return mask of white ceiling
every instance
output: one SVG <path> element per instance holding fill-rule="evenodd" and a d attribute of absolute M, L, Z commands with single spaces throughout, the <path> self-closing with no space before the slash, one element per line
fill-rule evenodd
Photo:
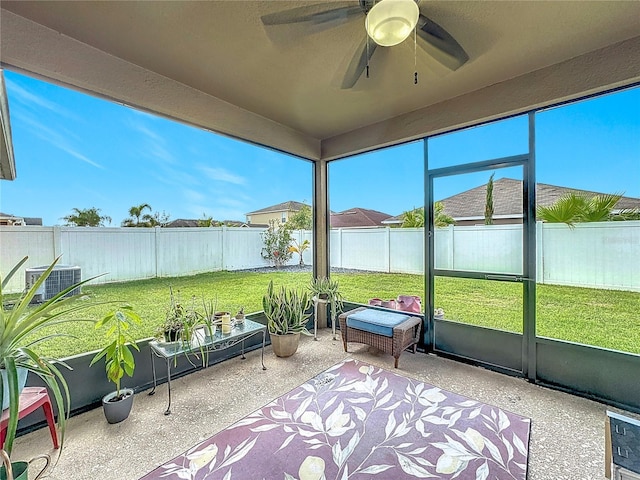
<path fill-rule="evenodd" d="M 4 65 L 198 126 L 312 159 L 331 159 L 494 118 L 640 81 L 640 2 L 636 1 L 482 1 L 421 1 L 421 13 L 445 27 L 469 54 L 470 60 L 454 73 L 438 65 L 422 49 L 417 49 L 418 85 L 413 85 L 414 57 L 412 40 L 394 47 L 377 49 L 370 64 L 370 78 L 361 78 L 351 90 L 339 88 L 348 63 L 364 37 L 364 14 L 330 29 L 308 23 L 264 27 L 260 16 L 314 3 L 297 1 L 204 1 L 123 2 L 61 1 L 1 2 L 0 57 Z M 332 2 L 336 7 L 358 3 Z"/>

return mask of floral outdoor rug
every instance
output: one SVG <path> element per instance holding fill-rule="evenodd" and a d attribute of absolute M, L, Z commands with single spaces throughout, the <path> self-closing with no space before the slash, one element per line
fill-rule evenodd
<path fill-rule="evenodd" d="M 430 478 L 439 479 L 486 480 L 526 479 L 530 420 L 494 407 L 355 360 L 345 360 L 144 476 L 143 479 L 295 480 L 400 479 Z"/>

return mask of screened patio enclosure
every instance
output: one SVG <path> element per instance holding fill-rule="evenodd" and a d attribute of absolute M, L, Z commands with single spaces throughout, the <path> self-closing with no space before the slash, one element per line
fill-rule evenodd
<path fill-rule="evenodd" d="M 535 190 L 538 168 L 535 145 L 537 126 L 550 107 L 636 85 L 640 82 L 640 4 L 636 2 L 587 2 L 576 8 L 573 2 L 430 2 L 430 7 L 421 5 L 421 12 L 444 26 L 468 52 L 470 60 L 456 71 L 443 71 L 424 50 L 403 45 L 382 49 L 371 60 L 370 78 L 361 77 L 351 89 L 340 88 L 340 80 L 363 37 L 360 17 L 332 30 L 321 24 L 265 26 L 262 16 L 307 4 L 303 2 L 22 2 L 4 1 L 0 14 L 1 66 L 201 128 L 257 144 L 313 163 L 314 275 L 329 275 L 331 260 L 329 217 L 330 163 L 414 140 L 424 143 L 424 204 L 428 214 L 424 237 L 425 351 L 453 356 L 640 412 L 640 383 L 631 381 L 640 369 L 640 355 L 542 336 L 537 327 L 536 257 Z M 491 171 L 509 171 L 509 177 L 521 182 L 520 199 L 522 207 L 521 248 L 502 260 L 516 266 L 506 271 L 441 268 L 437 262 L 433 205 L 441 186 L 462 176 Z M 453 282 L 477 281 L 509 285 L 518 310 L 513 316 L 520 328 L 508 331 L 447 319 L 434 321 L 433 312 L 439 301 L 439 286 L 443 279 Z M 521 151 L 466 160 L 456 165 L 438 166 L 428 147 L 444 134 L 501 119 L 519 116 L 524 119 L 526 143 Z M 351 188 L 364 188 L 367 172 L 355 180 Z M 419 71 L 418 83 L 414 85 L 414 69 Z"/>

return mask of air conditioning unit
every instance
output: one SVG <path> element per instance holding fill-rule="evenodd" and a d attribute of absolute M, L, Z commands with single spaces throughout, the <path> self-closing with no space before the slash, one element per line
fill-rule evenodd
<path fill-rule="evenodd" d="M 39 303 L 48 300 L 67 288 L 81 281 L 81 268 L 78 266 L 60 265 L 56 265 L 46 280 L 37 291 L 32 300 L 32 303 Z M 26 289 L 30 289 L 47 269 L 47 266 L 28 268 L 25 271 L 25 281 Z M 76 295 L 82 292 L 79 286 L 68 293 L 66 296 Z"/>

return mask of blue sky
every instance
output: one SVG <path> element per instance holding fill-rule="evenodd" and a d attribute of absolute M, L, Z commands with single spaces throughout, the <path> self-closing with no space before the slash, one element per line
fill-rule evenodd
<path fill-rule="evenodd" d="M 156 212 L 167 212 L 171 219 L 212 217 L 217 220 L 243 220 L 246 212 L 289 200 L 312 202 L 311 164 L 283 154 L 244 143 L 5 70 L 17 171 L 16 181 L 0 183 L 0 211 L 21 216 L 42 217 L 45 225 L 63 224 L 62 218 L 76 208 L 98 208 L 113 219 L 111 226 L 119 226 L 131 206 L 148 202 Z M 624 192 L 628 196 L 640 197 L 640 87 L 537 114 L 537 175 L 540 182 L 604 192 Z M 394 215 L 423 203 L 422 141 L 403 145 L 330 163 L 330 203 L 334 212 L 355 207 L 370 208 Z M 506 121 L 430 139 L 429 161 L 432 168 L 523 153 L 527 151 L 527 118 L 517 117 Z M 490 172 L 458 178 L 437 192 L 442 198 L 485 183 Z M 496 173 L 496 178 L 513 175 L 513 171 Z"/>

